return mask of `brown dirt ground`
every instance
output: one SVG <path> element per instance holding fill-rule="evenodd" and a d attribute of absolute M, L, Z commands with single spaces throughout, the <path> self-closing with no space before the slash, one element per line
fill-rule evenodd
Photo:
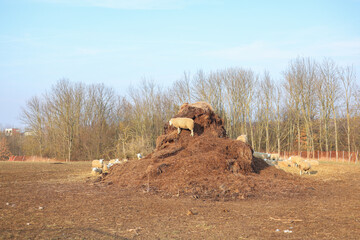
<path fill-rule="evenodd" d="M 190 196 L 164 196 L 149 192 L 133 191 L 129 188 L 120 188 L 115 183 L 110 185 L 95 183 L 90 174 L 91 162 L 65 163 L 0 162 L 0 239 L 359 239 L 360 233 L 360 165 L 329 162 L 320 162 L 320 166 L 314 166 L 312 174 L 298 177 L 298 171 L 292 168 L 285 168 L 299 183 L 306 182 L 306 194 L 273 194 L 273 196 L 262 195 L 231 201 L 225 199 L 195 199 Z M 290 229 L 292 233 L 283 232 Z"/>

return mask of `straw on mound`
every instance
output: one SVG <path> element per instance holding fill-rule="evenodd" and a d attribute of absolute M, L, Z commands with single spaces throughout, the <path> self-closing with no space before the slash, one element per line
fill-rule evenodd
<path fill-rule="evenodd" d="M 227 138 L 222 119 L 216 115 L 209 104 L 201 102 L 193 104 L 183 104 L 176 117 L 186 117 L 194 120 L 194 137 L 190 136 L 190 131 L 184 129 L 178 136 L 176 128 L 170 127 L 167 122 L 164 127 L 164 134 L 158 137 L 155 151 L 143 159 L 129 162 L 122 165 L 113 166 L 103 181 L 114 183 L 126 188 L 133 188 L 153 191 L 170 195 L 188 195 L 198 198 L 230 198 L 234 199 L 254 196 L 258 193 L 270 195 L 276 192 L 293 191 L 295 186 L 295 177 L 268 165 L 261 159 L 253 158 L 253 151 L 248 144 Z"/>

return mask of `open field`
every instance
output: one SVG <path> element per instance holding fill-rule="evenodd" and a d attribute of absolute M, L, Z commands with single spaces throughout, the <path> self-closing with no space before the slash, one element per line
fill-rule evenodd
<path fill-rule="evenodd" d="M 281 195 L 268 198 L 252 198 L 244 200 L 228 201 L 197 200 L 188 198 L 165 198 L 155 195 L 120 189 L 116 186 L 97 183 L 90 174 L 91 162 L 60 163 L 12 162 L 0 162 L 0 239 L 359 239 L 360 233 L 360 165 L 330 162 L 322 162 L 312 170 L 312 174 L 303 176 L 303 181 L 309 182 L 308 194 L 285 197 Z M 291 174 L 300 174 L 293 168 L 285 168 Z"/>

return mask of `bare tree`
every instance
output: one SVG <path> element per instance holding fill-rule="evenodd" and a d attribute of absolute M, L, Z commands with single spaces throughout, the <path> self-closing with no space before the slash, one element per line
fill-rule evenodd
<path fill-rule="evenodd" d="M 325 87 L 328 92 L 329 107 L 330 107 L 332 113 L 334 128 L 334 132 L 335 136 L 334 137 L 336 153 L 336 159 L 338 159 L 338 150 L 339 152 L 338 143 L 338 138 L 337 115 L 337 102 L 340 95 L 339 81 L 338 74 L 338 69 L 336 65 L 333 61 L 329 59 L 325 59 L 321 65 L 320 68 L 320 72 L 322 80 L 322 81 L 325 85 Z"/>
<path fill-rule="evenodd" d="M 270 133 L 269 135 L 270 129 L 269 130 L 270 125 L 270 122 L 273 114 L 273 103 L 272 99 L 274 91 L 274 86 L 269 73 L 268 71 L 265 71 L 264 74 L 261 84 L 262 102 L 263 107 L 264 111 L 265 124 L 266 144 L 266 152 L 270 152 Z"/>
<path fill-rule="evenodd" d="M 290 115 L 295 121 L 297 133 L 297 151 L 300 152 L 301 150 L 301 136 L 300 117 L 301 119 L 300 110 L 300 96 L 301 86 L 298 86 L 297 82 L 297 78 L 296 76 L 299 71 L 298 67 L 299 69 L 300 64 L 297 63 L 298 60 L 296 60 L 291 62 L 288 68 L 284 73 L 284 75 L 285 81 L 283 86 L 286 94 L 287 104 L 286 106 L 290 111 L 289 117 Z M 294 129 L 291 125 L 290 130 Z"/>
<path fill-rule="evenodd" d="M 175 81 L 173 84 L 172 92 L 174 96 L 175 105 L 176 104 L 180 106 L 184 103 L 191 103 L 193 100 L 193 95 L 191 87 L 191 78 L 189 73 L 184 72 L 184 77 L 179 80 Z"/>
<path fill-rule="evenodd" d="M 281 131 L 282 133 L 281 125 L 282 121 L 281 116 L 281 107 L 282 91 L 279 85 L 276 85 L 274 89 L 275 107 L 276 129 L 275 129 L 277 141 L 277 148 L 279 156 L 281 152 Z"/>
<path fill-rule="evenodd" d="M 315 117 L 316 103 L 315 98 L 313 92 L 313 88 L 317 81 L 316 74 L 316 66 L 315 62 L 310 59 L 298 58 L 291 62 L 289 68 L 285 73 L 285 89 L 287 92 L 290 99 L 290 103 L 289 107 L 292 108 L 297 121 L 298 149 L 298 151 L 301 151 L 301 130 L 304 126 L 306 133 L 306 144 L 307 156 L 309 159 L 310 151 L 312 151 L 314 155 L 314 148 L 313 129 L 312 122 Z"/>
<path fill-rule="evenodd" d="M 73 87 L 68 80 L 60 80 L 53 88 L 51 93 L 48 95 L 46 95 L 46 99 L 49 109 L 50 119 L 48 120 L 54 121 L 52 126 L 56 128 L 52 130 L 56 133 L 55 138 L 66 146 L 66 155 L 63 156 L 70 162 L 74 145 L 73 145 L 78 135 L 80 119 L 81 110 L 83 102 L 84 93 L 83 84 L 75 84 Z M 61 154 L 62 150 L 58 148 L 58 150 Z"/>
<path fill-rule="evenodd" d="M 35 96 L 26 102 L 26 106 L 22 110 L 22 114 L 21 118 L 23 122 L 27 127 L 32 137 L 36 139 L 38 146 L 38 153 L 41 157 L 43 156 L 44 140 L 44 112 L 43 105 L 41 101 L 38 97 Z"/>
<path fill-rule="evenodd" d="M 351 126 L 350 122 L 351 118 L 351 111 L 350 104 L 353 96 L 353 92 L 351 91 L 356 87 L 354 86 L 355 80 L 355 74 L 353 68 L 354 67 L 347 66 L 349 67 L 339 69 L 339 74 L 342 84 L 343 84 L 344 100 L 346 108 L 346 123 L 347 140 L 348 152 L 350 153 L 351 151 L 351 140 L 350 142 L 351 136 Z M 351 155 L 349 154 L 349 162 L 350 160 Z"/>

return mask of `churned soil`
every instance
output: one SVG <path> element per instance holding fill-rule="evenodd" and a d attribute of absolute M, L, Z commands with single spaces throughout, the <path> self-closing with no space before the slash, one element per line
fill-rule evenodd
<path fill-rule="evenodd" d="M 360 165 L 342 163 L 322 162 L 312 170 L 311 174 L 298 177 L 299 173 L 292 168 L 284 169 L 296 177 L 299 184 L 306 181 L 308 186 L 305 194 L 274 194 L 270 198 L 266 196 L 241 199 L 234 201 L 203 199 L 181 196 L 164 197 L 154 192 L 141 192 L 128 188 L 122 188 L 117 185 L 98 182 L 91 176 L 91 162 L 65 163 L 61 164 L 30 162 L 0 162 L 0 239 L 173 239 L 319 239 L 360 239 Z"/>
<path fill-rule="evenodd" d="M 190 136 L 190 131 L 184 128 L 179 135 L 177 129 L 166 123 L 164 127 L 164 134 L 158 137 L 155 151 L 139 161 L 131 161 L 121 165 L 115 165 L 110 169 L 110 173 L 104 177 L 103 182 L 113 184 L 122 189 L 129 188 L 140 191 L 151 192 L 165 196 L 189 196 L 196 198 L 219 200 L 220 199 L 231 200 L 251 198 L 262 196 L 270 197 L 276 194 L 293 195 L 306 194 L 306 181 L 299 181 L 298 177 L 287 173 L 267 164 L 261 159 L 254 158 L 252 148 L 246 143 L 228 138 L 221 118 L 215 114 L 210 105 L 201 102 L 193 104 L 184 104 L 175 117 L 190 118 L 194 120 L 194 136 Z"/>

